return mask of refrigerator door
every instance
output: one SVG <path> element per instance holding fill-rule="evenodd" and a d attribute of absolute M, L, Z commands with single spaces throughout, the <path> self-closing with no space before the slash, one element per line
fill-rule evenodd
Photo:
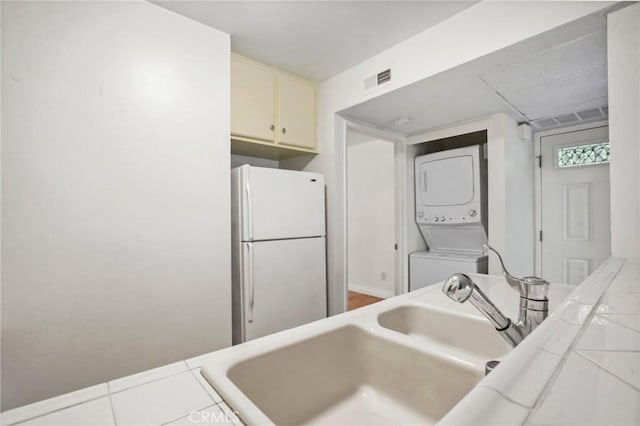
<path fill-rule="evenodd" d="M 241 166 L 242 214 L 241 241 L 253 241 L 321 236 L 325 236 L 325 220 L 324 179 L 322 175 L 314 173 L 265 168 Z"/>
<path fill-rule="evenodd" d="M 242 341 L 250 340 L 326 317 L 327 309 L 326 298 L 325 241 L 323 237 L 314 238 L 243 243 L 243 308 Z"/>

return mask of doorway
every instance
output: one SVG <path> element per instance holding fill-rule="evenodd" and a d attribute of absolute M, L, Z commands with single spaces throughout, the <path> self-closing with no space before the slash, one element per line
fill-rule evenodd
<path fill-rule="evenodd" d="M 395 147 L 393 142 L 349 128 L 347 132 L 346 154 L 347 162 L 347 279 L 349 294 L 349 309 L 361 306 L 396 294 L 396 230 Z M 355 299 L 361 303 L 352 303 Z"/>
<path fill-rule="evenodd" d="M 609 158 L 608 125 L 602 124 L 565 129 L 539 134 L 536 138 L 536 150 L 540 161 L 538 185 L 538 228 L 536 272 L 549 281 L 577 285 L 586 279 L 611 253 L 610 216 Z"/>

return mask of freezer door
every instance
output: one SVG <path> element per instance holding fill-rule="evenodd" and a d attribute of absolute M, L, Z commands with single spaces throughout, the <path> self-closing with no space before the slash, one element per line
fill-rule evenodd
<path fill-rule="evenodd" d="M 242 166 L 243 197 L 242 226 L 242 241 L 254 241 L 275 239 L 300 238 L 325 235 L 324 179 L 321 174 L 246 166 Z"/>
<path fill-rule="evenodd" d="M 326 299 L 325 244 L 324 237 L 303 239 L 268 241 L 252 243 L 244 243 L 246 257 L 243 289 L 244 293 L 244 342 L 326 317 L 327 308 Z"/>

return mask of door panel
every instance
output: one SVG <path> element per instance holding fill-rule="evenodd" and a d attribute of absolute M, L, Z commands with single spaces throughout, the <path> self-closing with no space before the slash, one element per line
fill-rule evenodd
<path fill-rule="evenodd" d="M 245 320 L 246 340 L 250 340 L 326 317 L 326 283 L 325 260 L 325 238 L 309 238 L 303 239 L 268 241 L 249 243 L 252 247 L 252 260 L 249 266 L 252 270 L 247 275 L 252 277 L 252 283 L 245 283 L 245 310 L 247 314 Z"/>
<path fill-rule="evenodd" d="M 281 74 L 278 79 L 279 129 L 279 143 L 303 148 L 314 149 L 315 147 L 316 131 L 315 126 L 316 118 L 315 114 L 316 110 L 316 91 L 315 86 L 297 77 Z"/>
<path fill-rule="evenodd" d="M 308 172 L 293 172 L 285 170 L 248 167 L 249 195 L 248 200 L 251 217 L 247 218 L 246 222 L 251 221 L 244 229 L 243 241 L 309 237 L 314 236 L 323 236 L 325 232 L 324 180 L 322 175 Z"/>
<path fill-rule="evenodd" d="M 565 184 L 563 188 L 564 192 L 563 214 L 564 220 L 564 237 L 565 241 L 590 241 L 590 231 L 591 225 L 590 220 L 592 204 L 590 203 L 591 182 L 583 182 L 574 184 Z"/>
<path fill-rule="evenodd" d="M 560 167 L 559 150 L 568 148 L 600 143 L 608 141 L 608 126 L 601 126 L 595 128 L 544 136 L 540 140 L 540 150 L 542 157 L 541 184 L 541 223 L 543 232 L 541 265 L 543 277 L 553 282 L 562 282 L 572 284 L 579 284 L 610 255 L 610 208 L 609 167 L 608 163 Z"/>
<path fill-rule="evenodd" d="M 565 257 L 563 260 L 563 282 L 567 284 L 577 285 L 584 281 L 589 275 L 591 271 L 591 259 L 582 259 Z"/>
<path fill-rule="evenodd" d="M 255 138 L 273 142 L 275 137 L 275 75 L 269 69 L 232 55 L 231 68 L 231 133 L 240 136 Z"/>

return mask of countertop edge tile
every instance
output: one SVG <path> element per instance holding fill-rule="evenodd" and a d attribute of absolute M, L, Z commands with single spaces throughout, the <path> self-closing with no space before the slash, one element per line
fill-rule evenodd
<path fill-rule="evenodd" d="M 495 390 L 483 385 L 478 385 L 471 390 L 456 406 L 456 408 L 445 415 L 437 424 L 441 426 L 451 425 L 452 426 L 460 426 L 467 425 L 471 426 L 494 425 L 510 425 L 523 424 L 531 411 L 527 408 L 508 400 Z"/>
<path fill-rule="evenodd" d="M 134 387 L 153 381 L 161 379 L 187 371 L 188 367 L 184 360 L 173 363 L 120 378 L 108 382 L 109 392 L 112 394 Z"/>
<path fill-rule="evenodd" d="M 10 425 L 38 417 L 66 408 L 108 395 L 108 388 L 106 383 L 102 383 L 97 385 L 92 386 L 57 396 L 47 399 L 6 411 L 1 414 L 3 426 Z"/>

